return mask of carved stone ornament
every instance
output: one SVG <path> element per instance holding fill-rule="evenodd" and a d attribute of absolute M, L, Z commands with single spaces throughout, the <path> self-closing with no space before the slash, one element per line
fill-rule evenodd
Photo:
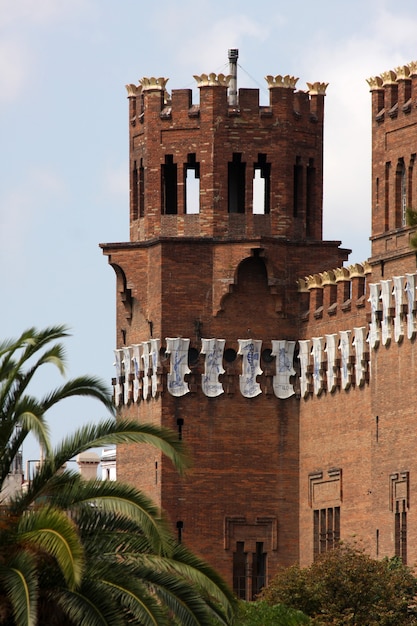
<path fill-rule="evenodd" d="M 264 78 L 267 82 L 268 89 L 277 88 L 285 88 L 295 90 L 296 84 L 299 79 L 293 76 L 285 75 L 286 76 L 278 75 L 274 76 L 268 75 Z"/>
<path fill-rule="evenodd" d="M 380 325 L 379 321 L 380 301 L 380 285 L 377 283 L 373 283 L 369 285 L 370 291 L 370 296 L 368 300 L 371 305 L 371 318 L 369 330 L 368 340 L 371 348 L 376 348 L 379 346 L 380 336 Z"/>
<path fill-rule="evenodd" d="M 160 339 L 150 339 L 150 359 L 152 367 L 151 382 L 151 393 L 153 398 L 155 398 L 157 394 L 158 388 L 158 369 L 160 365 Z"/>
<path fill-rule="evenodd" d="M 203 87 L 212 86 L 224 86 L 228 87 L 230 81 L 232 77 L 231 75 L 225 75 L 221 73 L 217 75 L 216 73 L 212 73 L 208 74 L 195 75 L 193 76 L 196 81 L 199 88 Z"/>
<path fill-rule="evenodd" d="M 142 86 L 140 85 L 138 86 L 133 84 L 129 84 L 125 86 L 127 91 L 127 96 L 128 98 L 133 97 L 137 97 L 142 91 Z"/>
<path fill-rule="evenodd" d="M 317 95 L 324 95 L 326 94 L 326 90 L 328 86 L 328 83 L 320 82 L 317 82 L 313 83 L 307 83 L 307 84 L 309 91 L 310 96 Z"/>
<path fill-rule="evenodd" d="M 313 369 L 313 389 L 316 396 L 320 395 L 324 388 L 324 382 L 322 364 L 323 360 L 324 338 L 322 337 L 312 337 L 312 347 Z"/>
<path fill-rule="evenodd" d="M 153 77 L 144 77 L 139 81 L 143 91 L 161 91 L 165 90 L 165 86 L 169 79 L 162 77 L 157 78 Z"/>
<path fill-rule="evenodd" d="M 417 275 L 414 273 L 410 274 L 405 274 L 406 280 L 405 286 L 407 302 L 407 339 L 414 339 L 416 335 L 416 322 L 414 313 L 416 308 L 416 279 Z"/>
<path fill-rule="evenodd" d="M 133 381 L 133 400 L 136 404 L 140 399 L 140 376 L 141 354 L 141 348 L 140 344 L 133 344 L 132 347 L 132 356 L 133 372 L 134 376 Z"/>
<path fill-rule="evenodd" d="M 357 387 L 363 386 L 365 382 L 366 378 L 366 363 L 365 356 L 366 334 L 366 327 L 354 327 L 354 333 L 353 346 L 355 350 L 355 383 Z"/>
<path fill-rule="evenodd" d="M 383 82 L 381 77 L 379 76 L 375 76 L 367 79 L 367 82 L 371 91 L 381 90 L 383 87 Z"/>
<path fill-rule="evenodd" d="M 341 385 L 342 389 L 346 390 L 350 387 L 351 381 L 351 372 L 350 374 L 351 366 L 350 360 L 351 354 L 351 344 L 350 337 L 352 331 L 348 330 L 338 332 L 340 336 L 339 348 L 341 355 L 341 363 L 340 367 L 341 379 Z"/>
<path fill-rule="evenodd" d="M 382 344 L 385 345 L 389 345 L 391 338 L 391 322 L 392 316 L 391 312 L 393 307 L 392 306 L 392 279 L 386 280 L 381 280 L 381 290 L 382 312 L 381 332 Z"/>

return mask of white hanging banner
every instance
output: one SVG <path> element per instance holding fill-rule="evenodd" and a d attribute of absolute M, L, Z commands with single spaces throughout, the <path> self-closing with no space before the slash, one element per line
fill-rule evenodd
<path fill-rule="evenodd" d="M 132 359 L 134 379 L 133 380 L 133 400 L 135 403 L 139 401 L 140 397 L 140 374 L 141 352 L 140 354 L 141 346 L 138 344 L 132 344 Z"/>
<path fill-rule="evenodd" d="M 144 400 L 148 399 L 150 391 L 150 379 L 149 375 L 150 363 L 150 343 L 150 341 L 142 342 L 142 353 L 143 369 L 144 373 L 142 381 L 142 394 Z"/>
<path fill-rule="evenodd" d="M 351 346 L 350 337 L 351 333 L 350 329 L 345 331 L 339 331 L 340 339 L 339 347 L 341 354 L 341 385 L 342 389 L 347 390 L 350 386 L 351 382 L 350 373 L 351 365 L 350 361 L 351 353 Z"/>
<path fill-rule="evenodd" d="M 150 360 L 152 368 L 151 381 L 152 397 L 155 398 L 157 394 L 158 380 L 158 369 L 160 365 L 160 339 L 150 339 Z"/>
<path fill-rule="evenodd" d="M 120 382 L 122 375 L 122 355 L 123 353 L 121 349 L 114 350 L 115 359 L 115 363 L 114 363 L 116 371 L 116 383 L 114 389 L 114 398 L 115 406 L 118 407 L 121 405 L 122 395 L 122 388 Z"/>
<path fill-rule="evenodd" d="M 225 372 L 222 363 L 225 344 L 225 340 L 212 338 L 213 339 L 202 339 L 202 344 L 201 353 L 205 355 L 205 370 L 201 377 L 201 382 L 203 393 L 208 397 L 216 397 L 224 393 L 223 385 L 219 380 L 219 375 Z"/>
<path fill-rule="evenodd" d="M 291 397 L 295 393 L 293 385 L 290 381 L 290 377 L 295 375 L 295 371 L 293 367 L 293 361 L 295 345 L 295 341 L 281 340 L 272 340 L 272 355 L 276 357 L 276 373 L 273 378 L 273 387 L 275 396 L 281 399 L 285 399 Z"/>
<path fill-rule="evenodd" d="M 256 381 L 256 377 L 262 374 L 259 364 L 260 362 L 260 353 L 262 342 L 261 340 L 244 339 L 238 339 L 239 349 L 238 354 L 242 356 L 242 373 L 239 377 L 240 390 L 243 396 L 249 398 L 255 397 L 261 393 L 261 389 L 260 384 Z"/>
<path fill-rule="evenodd" d="M 130 347 L 124 347 L 123 350 L 124 377 L 124 404 L 129 404 L 131 400 L 130 392 L 131 384 L 130 376 L 132 368 L 132 356 Z"/>
<path fill-rule="evenodd" d="M 393 276 L 393 291 L 395 307 L 394 326 L 394 339 L 396 343 L 401 342 L 404 336 L 403 312 L 405 301 L 405 276 Z"/>
<path fill-rule="evenodd" d="M 300 391 L 301 397 L 305 397 L 309 394 L 310 390 L 310 375 L 309 371 L 310 359 L 311 350 L 310 352 L 310 340 L 301 340 L 297 343 L 299 343 L 300 376 Z"/>
<path fill-rule="evenodd" d="M 415 273 L 411 274 L 406 274 L 406 284 L 405 288 L 408 308 L 407 309 L 407 339 L 414 339 L 416 334 L 416 323 L 415 319 L 416 299 L 416 274 Z"/>
<path fill-rule="evenodd" d="M 313 387 L 315 395 L 320 395 L 323 390 L 324 386 L 323 372 L 322 368 L 323 356 L 323 347 L 324 341 L 323 337 L 312 337 L 313 346 L 312 344 L 313 368 Z"/>
<path fill-rule="evenodd" d="M 392 279 L 382 280 L 381 283 L 382 317 L 381 327 L 382 345 L 389 345 L 391 338 L 391 322 L 392 300 Z"/>
<path fill-rule="evenodd" d="M 365 382 L 366 368 L 365 355 L 366 331 L 366 327 L 355 327 L 354 330 L 354 334 L 353 345 L 355 349 L 355 382 L 357 387 L 362 386 Z"/>
<path fill-rule="evenodd" d="M 336 339 L 338 339 L 338 334 L 331 334 L 329 335 L 325 335 L 326 343 L 325 351 L 327 355 L 327 368 L 326 372 L 327 384 L 327 390 L 332 393 L 337 387 L 337 380 L 338 368 L 336 362 L 336 356 L 337 344 Z"/>
<path fill-rule="evenodd" d="M 369 285 L 370 291 L 370 296 L 368 300 L 371 305 L 371 319 L 370 323 L 368 340 L 371 348 L 378 348 L 380 339 L 380 334 L 378 314 L 380 310 L 380 287 L 379 283 L 374 283 Z"/>
<path fill-rule="evenodd" d="M 188 354 L 190 339 L 182 338 L 166 338 L 167 348 L 166 346 L 166 351 L 170 356 L 170 371 L 167 378 L 167 385 L 169 393 L 175 397 L 179 397 L 187 394 L 189 391 L 188 383 L 185 382 L 184 377 L 186 374 L 190 373 L 190 369 L 188 367 Z"/>

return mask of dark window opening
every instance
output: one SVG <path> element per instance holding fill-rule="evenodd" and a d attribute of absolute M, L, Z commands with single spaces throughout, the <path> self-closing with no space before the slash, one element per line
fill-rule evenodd
<path fill-rule="evenodd" d="M 264 544 L 261 542 L 256 542 L 256 551 L 253 555 L 252 582 L 252 597 L 255 598 L 260 593 L 262 589 L 266 584 L 266 565 L 267 555 L 264 551 Z"/>
<path fill-rule="evenodd" d="M 182 418 L 177 418 L 178 434 L 178 439 L 181 440 L 182 440 L 182 432 L 184 424 L 184 419 Z"/>
<path fill-rule="evenodd" d="M 340 507 L 313 510 L 313 543 L 314 559 L 320 554 L 333 549 L 340 540 Z"/>
<path fill-rule="evenodd" d="M 307 170 L 307 179 L 306 202 L 306 233 L 307 237 L 313 236 L 314 232 L 314 226 L 313 224 L 316 200 L 315 196 L 316 174 L 316 170 L 314 166 L 314 160 L 310 158 L 309 163 Z"/>
<path fill-rule="evenodd" d="M 258 154 L 258 161 L 254 165 L 253 192 L 253 214 L 269 214 L 270 210 L 270 164 L 266 162 L 266 154 Z"/>
<path fill-rule="evenodd" d="M 138 197 L 139 177 L 137 165 L 137 161 L 134 161 L 134 164 L 131 179 L 131 192 L 132 214 L 132 219 L 135 220 L 138 218 Z"/>
<path fill-rule="evenodd" d="M 233 554 L 233 590 L 237 598 L 242 600 L 246 600 L 246 579 L 247 557 L 247 553 L 244 552 L 244 542 L 236 542 L 236 550 Z"/>
<path fill-rule="evenodd" d="M 245 176 L 246 164 L 241 162 L 241 153 L 234 153 L 232 162 L 228 162 L 228 213 L 245 213 Z"/>
<path fill-rule="evenodd" d="M 200 211 L 200 164 L 196 162 L 196 154 L 188 154 L 187 163 L 184 168 L 184 174 L 185 178 L 184 185 L 184 212 L 187 214 L 198 214 Z"/>
<path fill-rule="evenodd" d="M 407 516 L 406 499 L 396 501 L 395 518 L 395 556 L 399 557 L 404 564 L 407 564 Z"/>
<path fill-rule="evenodd" d="M 173 155 L 166 155 L 165 162 L 161 167 L 162 187 L 162 214 L 177 214 L 177 166 L 173 161 Z"/>
<path fill-rule="evenodd" d="M 224 357 L 226 362 L 231 363 L 235 361 L 237 357 L 237 351 L 232 348 L 227 348 L 224 352 Z"/>
<path fill-rule="evenodd" d="M 182 543 L 183 527 L 184 526 L 183 521 L 178 520 L 176 524 L 177 530 L 177 537 L 178 543 Z"/>
<path fill-rule="evenodd" d="M 142 158 L 140 162 L 139 173 L 139 192 L 138 190 L 139 196 L 139 216 L 142 217 L 144 216 L 144 201 L 145 191 L 144 182 L 145 184 L 144 177 L 144 169 L 143 162 Z"/>
<path fill-rule="evenodd" d="M 389 228 L 389 199 L 390 177 L 390 161 L 385 166 L 385 188 L 384 207 L 385 211 L 384 218 L 384 229 L 386 232 Z"/>
<path fill-rule="evenodd" d="M 293 184 L 294 182 L 293 199 L 293 216 L 296 217 L 300 215 L 302 209 L 303 189 L 303 170 L 302 166 L 300 162 L 300 157 L 296 157 L 296 163 L 294 166 L 294 177 Z"/>
<path fill-rule="evenodd" d="M 396 213 L 395 226 L 400 227 L 406 225 L 406 219 L 407 197 L 406 193 L 407 189 L 406 178 L 406 170 L 403 158 L 398 161 L 396 173 L 395 188 L 395 203 Z"/>

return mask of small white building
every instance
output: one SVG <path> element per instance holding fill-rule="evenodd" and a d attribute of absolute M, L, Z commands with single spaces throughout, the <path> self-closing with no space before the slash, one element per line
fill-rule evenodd
<path fill-rule="evenodd" d="M 113 448 L 103 449 L 101 460 L 101 476 L 102 480 L 107 480 L 116 481 L 116 447 Z"/>

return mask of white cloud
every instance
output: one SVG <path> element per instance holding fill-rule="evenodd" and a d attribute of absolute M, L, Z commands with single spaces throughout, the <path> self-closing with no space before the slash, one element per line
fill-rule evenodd
<path fill-rule="evenodd" d="M 93 0 L 0 0 L 0 27 L 4 33 L 0 35 L 0 102 L 5 104 L 16 101 L 18 97 L 24 94 L 25 88 L 31 81 L 36 73 L 37 46 L 35 42 L 42 30 L 55 27 L 57 24 L 64 23 L 77 19 L 81 15 L 89 15 L 95 5 Z"/>

